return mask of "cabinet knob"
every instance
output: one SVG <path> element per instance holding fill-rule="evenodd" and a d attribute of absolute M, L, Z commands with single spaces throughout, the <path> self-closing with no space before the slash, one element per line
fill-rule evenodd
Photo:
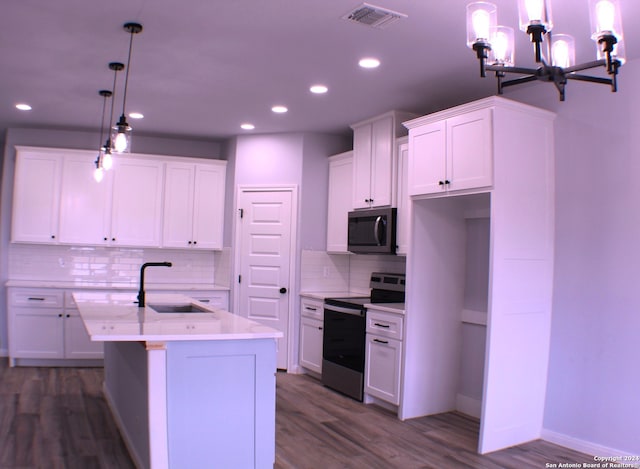
<path fill-rule="evenodd" d="M 114 238 L 110 239 L 115 242 L 116 240 L 115 236 Z"/>
<path fill-rule="evenodd" d="M 51 235 L 51 239 L 55 239 L 55 235 Z"/>
<path fill-rule="evenodd" d="M 104 241 L 108 241 L 108 237 L 104 237 Z"/>
<path fill-rule="evenodd" d="M 441 180 L 437 183 L 441 186 L 443 186 L 444 185 L 444 181 Z"/>
<path fill-rule="evenodd" d="M 188 244 L 191 245 L 192 243 L 192 241 L 188 241 Z"/>
<path fill-rule="evenodd" d="M 450 183 L 450 181 L 449 180 L 445 180 L 444 183 L 445 185 L 449 185 Z"/>
<path fill-rule="evenodd" d="M 64 315 L 60 313 L 59 315 L 58 313 L 58 317 L 62 318 L 63 316 Z"/>
<path fill-rule="evenodd" d="M 197 241 L 193 241 L 193 244 L 196 245 L 197 243 Z"/>

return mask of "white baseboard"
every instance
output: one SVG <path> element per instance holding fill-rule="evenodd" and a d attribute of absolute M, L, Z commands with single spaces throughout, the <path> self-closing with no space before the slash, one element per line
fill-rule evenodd
<path fill-rule="evenodd" d="M 541 434 L 541 439 L 564 447 L 590 455 L 599 457 L 622 458 L 626 456 L 639 456 L 636 455 L 588 441 L 579 439 L 571 436 L 546 429 L 542 429 Z M 618 463 L 635 464 L 629 467 L 640 467 L 640 463 L 633 461 L 617 460 Z"/>
<path fill-rule="evenodd" d="M 480 419 L 481 415 L 481 411 L 482 403 L 480 399 L 473 398 L 462 394 L 457 394 L 456 399 L 456 410 L 467 415 Z"/>

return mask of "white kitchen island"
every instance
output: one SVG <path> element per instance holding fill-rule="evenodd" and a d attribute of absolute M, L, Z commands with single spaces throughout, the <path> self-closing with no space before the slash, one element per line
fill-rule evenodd
<path fill-rule="evenodd" d="M 148 294 L 144 309 L 133 303 L 136 295 L 119 293 L 76 293 L 72 294 L 91 339 L 104 342 L 105 395 L 137 467 L 157 469 L 196 467 L 272 468 L 275 460 L 275 400 L 276 338 L 281 337 L 281 332 L 222 310 L 218 310 L 183 295 L 167 294 Z M 196 312 L 157 312 L 167 305 L 193 305 L 203 310 Z"/>

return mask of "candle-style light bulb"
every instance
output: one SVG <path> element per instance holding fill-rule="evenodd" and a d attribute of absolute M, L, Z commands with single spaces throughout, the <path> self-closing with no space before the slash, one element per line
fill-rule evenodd
<path fill-rule="evenodd" d="M 476 39 L 481 39 L 485 40 L 485 41 L 489 39 L 490 21 L 490 14 L 485 10 L 479 9 L 474 11 L 472 15 L 472 20 L 474 31 L 475 31 Z"/>

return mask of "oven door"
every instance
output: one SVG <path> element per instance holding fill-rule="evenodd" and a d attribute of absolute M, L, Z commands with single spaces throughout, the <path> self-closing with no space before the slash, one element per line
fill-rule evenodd
<path fill-rule="evenodd" d="M 366 323 L 364 310 L 360 308 L 347 308 L 325 304 L 323 332 L 323 354 L 322 383 L 326 386 L 343 393 L 358 400 L 362 401 L 363 395 L 365 348 L 365 333 Z"/>

